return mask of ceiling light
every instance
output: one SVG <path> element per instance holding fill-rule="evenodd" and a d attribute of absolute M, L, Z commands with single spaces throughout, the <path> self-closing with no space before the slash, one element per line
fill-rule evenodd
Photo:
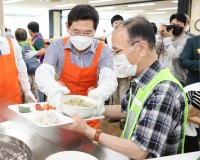
<path fill-rule="evenodd" d="M 127 10 L 123 12 L 130 13 L 137 13 L 145 11 L 143 10 Z"/>
<path fill-rule="evenodd" d="M 171 1 L 174 3 L 178 3 L 178 0 L 174 0 L 176 1 Z"/>
<path fill-rule="evenodd" d="M 159 11 L 166 10 L 177 10 L 179 8 L 177 7 L 173 7 L 171 8 L 163 8 L 155 9 Z"/>
<path fill-rule="evenodd" d="M 140 4 L 132 4 L 126 6 L 128 7 L 134 7 L 147 6 L 155 5 L 155 3 L 144 3 Z"/>
<path fill-rule="evenodd" d="M 93 0 L 88 2 L 89 3 L 100 3 L 105 2 L 116 1 L 114 0 Z"/>
<path fill-rule="evenodd" d="M 25 0 L 4 0 L 4 3 L 9 4 L 10 3 L 14 3 L 23 1 Z"/>
<path fill-rule="evenodd" d="M 71 3 L 73 4 L 60 5 L 54 7 L 58 8 L 71 7 L 73 7 L 78 4 L 75 4 Z"/>
<path fill-rule="evenodd" d="M 154 14 L 165 14 L 167 12 L 147 12 L 149 13 L 145 13 L 149 15 Z"/>
<path fill-rule="evenodd" d="M 97 10 L 102 10 L 115 9 L 115 7 L 113 6 L 109 6 L 111 7 L 96 7 Z"/>

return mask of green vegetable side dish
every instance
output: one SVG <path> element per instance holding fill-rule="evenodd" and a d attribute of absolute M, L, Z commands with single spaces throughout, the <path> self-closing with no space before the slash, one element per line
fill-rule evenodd
<path fill-rule="evenodd" d="M 21 113 L 27 113 L 31 112 L 31 111 L 29 107 L 18 106 L 20 114 Z"/>
<path fill-rule="evenodd" d="M 85 101 L 85 100 L 78 97 L 74 97 L 76 98 L 73 98 L 69 100 L 64 102 L 64 104 L 71 105 L 71 106 L 86 107 L 92 107 L 93 105 L 94 104 Z"/>

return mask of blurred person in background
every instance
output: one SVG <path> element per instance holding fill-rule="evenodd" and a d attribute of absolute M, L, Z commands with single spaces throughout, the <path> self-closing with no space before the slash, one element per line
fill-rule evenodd
<path fill-rule="evenodd" d="M 114 30 L 115 28 L 115 27 L 122 23 L 124 20 L 122 16 L 118 14 L 116 15 L 114 15 L 111 19 L 111 25 Z M 105 42 L 106 43 L 112 47 L 112 32 L 110 35 L 106 37 Z"/>
<path fill-rule="evenodd" d="M 199 145 L 198 140 L 199 142 L 198 133 L 200 122 L 200 82 L 197 83 L 194 83 L 185 87 L 184 89 L 187 94 L 187 95 L 189 102 L 188 119 L 188 121 L 186 127 L 185 148 L 185 153 L 197 151 L 199 151 Z"/>
<path fill-rule="evenodd" d="M 6 28 L 5 29 L 5 37 L 8 38 L 13 38 L 15 37 L 11 34 L 11 30 Z"/>
<path fill-rule="evenodd" d="M 49 47 L 50 43 L 51 42 L 45 42 L 44 47 L 45 45 L 45 49 L 47 49 Z"/>
<path fill-rule="evenodd" d="M 180 64 L 180 55 L 182 52 L 185 45 L 186 41 L 188 38 L 188 36 L 186 35 L 184 30 L 186 26 L 186 16 L 182 13 L 175 13 L 177 14 L 172 14 L 170 18 L 170 25 L 166 26 L 167 25 L 161 25 L 159 32 L 160 35 L 158 39 L 162 41 L 162 49 L 159 56 L 160 59 L 164 64 L 181 83 L 184 87 L 185 85 L 186 77 L 187 73 L 187 70 L 181 67 Z"/>
<path fill-rule="evenodd" d="M 188 70 L 186 81 L 186 86 L 195 83 L 200 82 L 200 36 L 198 36 L 191 38 L 187 39 L 187 41 L 183 50 L 180 56 L 180 63 L 181 67 L 182 67 Z"/>
<path fill-rule="evenodd" d="M 189 102 L 188 118 L 188 122 L 186 128 L 185 148 L 185 153 L 197 151 L 199 151 L 199 146 L 198 139 L 199 141 L 198 135 L 198 131 L 200 123 L 200 91 L 191 91 L 187 93 Z"/>
<path fill-rule="evenodd" d="M 158 29 L 155 23 L 153 22 L 151 22 L 152 28 L 153 26 L 153 30 L 155 34 L 156 36 L 157 34 Z"/>
<path fill-rule="evenodd" d="M 83 5 L 77 5 L 69 12 L 68 16 L 68 20 L 66 24 L 67 30 L 70 36 L 53 41 L 51 43 L 47 50 L 44 60 L 43 64 L 36 70 L 36 82 L 40 90 L 45 93 L 48 97 L 47 101 L 51 106 L 56 107 L 57 110 L 61 112 L 62 111 L 60 107 L 61 99 L 62 96 L 67 94 L 88 96 L 98 101 L 97 107 L 93 115 L 101 115 L 105 110 L 104 106 L 104 102 L 110 97 L 115 90 L 117 86 L 117 82 L 115 74 L 113 70 L 113 57 L 111 48 L 107 44 L 94 38 L 95 33 L 99 22 L 99 17 L 98 13 L 95 8 L 89 5 L 81 4 Z M 99 120 L 88 121 L 89 125 L 95 128 L 98 128 Z M 55 75 L 55 70 L 57 73 L 57 81 L 54 79 Z"/>
<path fill-rule="evenodd" d="M 30 59 L 35 56 L 37 56 L 40 61 L 41 65 L 43 62 L 44 56 L 46 51 L 45 46 L 45 42 L 42 35 L 41 34 L 40 32 L 39 34 L 39 24 L 37 22 L 31 21 L 33 22 L 30 22 L 27 26 L 30 36 L 32 37 L 31 41 L 32 47 L 33 45 L 36 50 L 37 51 L 31 51 L 27 53 L 26 54 L 26 58 Z M 45 97 L 44 93 L 42 93 L 39 89 L 38 95 L 39 93 L 39 102 L 43 102 L 45 101 Z"/>
<path fill-rule="evenodd" d="M 190 32 L 190 20 L 191 20 L 189 16 L 186 14 L 185 15 L 187 19 L 186 24 L 186 26 L 184 30 L 187 36 L 188 35 L 190 37 L 195 37 L 195 35 L 191 33 Z"/>
<path fill-rule="evenodd" d="M 37 102 L 31 90 L 28 77 L 27 70 L 24 60 L 22 58 L 21 49 L 19 45 L 15 39 L 11 38 L 0 37 L 0 64 L 1 68 L 0 73 L 1 76 L 0 81 L 0 99 L 3 100 L 7 101 L 13 104 L 21 104 L 22 100 L 20 90 L 20 84 L 21 86 L 23 91 L 25 95 L 25 97 L 29 103 L 33 102 Z"/>
<path fill-rule="evenodd" d="M 113 53 L 115 58 L 122 63 L 117 66 L 120 72 L 128 76 L 130 75 L 134 77 L 131 82 L 131 87 L 129 93 L 123 98 L 121 106 L 119 105 L 114 105 L 106 106 L 104 114 L 106 117 L 113 118 L 126 118 L 126 122 L 125 127 L 122 133 L 121 138 L 107 134 L 99 130 L 94 129 L 87 125 L 83 119 L 76 115 L 73 116 L 74 122 L 75 123 L 63 126 L 63 128 L 83 134 L 96 143 L 99 143 L 115 151 L 125 155 L 133 159 L 143 159 L 178 154 L 183 152 L 184 144 L 185 131 L 184 127 L 187 120 L 187 101 L 186 96 L 180 83 L 163 64 L 158 58 L 155 49 L 155 34 L 151 25 L 147 20 L 141 17 L 137 17 L 132 19 L 127 20 L 117 27 L 113 33 L 112 38 Z"/>
<path fill-rule="evenodd" d="M 37 61 L 37 56 L 35 56 L 30 59 L 26 58 L 26 52 L 27 54 L 30 50 L 35 51 L 35 49 L 34 47 L 29 45 L 26 41 L 27 37 L 27 33 L 25 29 L 21 28 L 19 28 L 15 31 L 15 35 L 16 39 L 21 47 L 22 57 L 25 62 L 25 63 L 27 67 L 27 72 L 29 77 L 29 81 L 31 86 L 31 90 L 37 100 L 38 101 L 39 101 L 38 92 L 38 88 L 35 82 L 35 72 L 37 68 L 38 68 L 40 64 L 38 60 Z"/>
<path fill-rule="evenodd" d="M 156 33 L 158 33 L 158 29 L 155 23 L 153 22 L 151 22 L 151 24 L 153 28 L 155 34 L 156 42 L 155 49 L 156 47 L 156 54 L 157 52 L 158 56 L 161 50 L 161 46 L 162 48 L 161 43 L 162 45 L 162 40 L 157 38 L 159 38 L 159 35 Z"/>

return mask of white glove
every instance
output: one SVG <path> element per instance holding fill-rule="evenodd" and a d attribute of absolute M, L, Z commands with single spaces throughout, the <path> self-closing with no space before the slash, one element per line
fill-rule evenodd
<path fill-rule="evenodd" d="M 58 112 L 62 113 L 62 110 L 60 105 L 61 101 L 61 97 L 65 95 L 65 94 L 69 94 L 70 92 L 70 91 L 67 87 L 59 85 L 57 85 L 53 87 L 48 91 L 48 96 L 47 100 L 48 104 L 54 107 L 55 107 Z"/>
<path fill-rule="evenodd" d="M 104 102 L 103 98 L 100 96 L 100 92 L 98 88 L 97 88 L 90 90 L 88 93 L 88 97 L 90 97 L 94 99 L 98 102 L 97 107 L 94 112 L 93 115 L 102 115 L 104 112 L 105 111 Z"/>
<path fill-rule="evenodd" d="M 98 92 L 100 96 L 103 100 L 104 101 L 106 101 L 113 93 L 116 89 L 118 84 L 115 72 L 109 68 L 105 68 L 107 67 L 103 68 L 100 71 L 98 83 Z"/>
<path fill-rule="evenodd" d="M 25 95 L 25 97 L 28 102 L 28 103 L 32 103 L 37 102 L 37 101 L 35 97 L 31 91 L 28 91 L 24 93 Z"/>
<path fill-rule="evenodd" d="M 30 59 L 35 56 L 39 54 L 38 53 L 37 51 L 30 51 L 29 49 L 29 52 L 25 53 L 25 57 L 26 59 Z"/>

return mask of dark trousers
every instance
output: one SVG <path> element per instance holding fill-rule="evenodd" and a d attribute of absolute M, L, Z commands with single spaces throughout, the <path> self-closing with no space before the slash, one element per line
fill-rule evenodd
<path fill-rule="evenodd" d="M 193 137 L 189 136 L 185 136 L 184 152 L 185 153 L 199 151 L 198 136 Z"/>

